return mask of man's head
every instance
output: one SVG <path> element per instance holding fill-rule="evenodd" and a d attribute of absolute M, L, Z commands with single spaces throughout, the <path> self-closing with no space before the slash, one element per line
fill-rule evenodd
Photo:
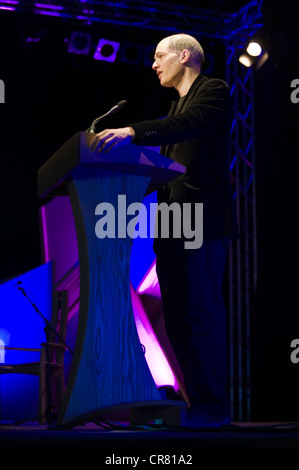
<path fill-rule="evenodd" d="M 187 69 L 191 70 L 196 73 L 200 73 L 202 65 L 204 61 L 204 52 L 198 41 L 193 37 L 187 34 L 176 34 L 165 38 L 158 43 L 155 53 L 155 59 L 152 68 L 156 71 L 162 85 L 168 87 L 176 87 L 185 74 Z"/>

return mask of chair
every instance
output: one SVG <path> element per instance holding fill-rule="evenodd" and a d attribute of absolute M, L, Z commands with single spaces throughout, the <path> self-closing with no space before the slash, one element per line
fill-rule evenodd
<path fill-rule="evenodd" d="M 50 422 L 54 420 L 59 410 L 65 389 L 64 368 L 64 354 L 67 348 L 64 343 L 66 335 L 68 311 L 68 298 L 67 291 L 53 291 L 53 305 L 50 325 L 53 326 L 54 331 L 46 325 L 45 330 L 47 341 L 41 344 L 41 348 L 4 347 L 6 350 L 25 351 L 30 352 L 35 351 L 40 352 L 40 356 L 39 361 L 19 364 L 0 364 L 0 374 L 9 374 L 13 373 L 39 376 L 39 394 L 38 419 L 40 423 Z"/>

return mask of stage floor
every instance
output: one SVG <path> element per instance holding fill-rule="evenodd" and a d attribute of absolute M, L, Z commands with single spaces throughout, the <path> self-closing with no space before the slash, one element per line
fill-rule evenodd
<path fill-rule="evenodd" d="M 142 469 L 165 465 L 169 468 L 191 464 L 197 468 L 202 464 L 203 457 L 208 457 L 210 464 L 221 461 L 222 457 L 230 456 L 230 462 L 238 462 L 242 455 L 242 461 L 246 456 L 246 461 L 256 462 L 257 451 L 264 451 L 268 458 L 274 457 L 274 463 L 279 456 L 283 456 L 284 466 L 288 457 L 293 458 L 294 452 L 299 450 L 299 422 L 293 422 L 274 423 L 234 423 L 230 426 L 217 429 L 206 429 L 166 428 L 160 425 L 139 427 L 132 427 L 123 423 L 88 423 L 83 426 L 78 426 L 70 430 L 60 430 L 36 423 L 27 423 L 23 424 L 9 423 L 0 424 L 0 448 L 2 456 L 9 455 L 15 460 L 19 459 L 23 463 L 33 461 L 37 451 L 43 451 L 40 455 L 45 461 L 53 464 L 56 459 L 67 463 L 69 458 L 73 461 L 80 456 L 97 457 L 96 466 L 102 468 L 102 465 L 125 465 Z M 79 466 L 83 462 L 77 462 Z"/>

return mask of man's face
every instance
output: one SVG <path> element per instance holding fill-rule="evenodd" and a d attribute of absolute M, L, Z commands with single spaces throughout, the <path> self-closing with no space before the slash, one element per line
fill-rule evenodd
<path fill-rule="evenodd" d="M 181 60 L 181 53 L 169 49 L 169 39 L 165 38 L 158 44 L 155 52 L 154 61 L 152 67 L 156 72 L 160 81 L 161 85 L 167 87 L 175 87 L 180 81 L 182 77 L 184 70 Z"/>

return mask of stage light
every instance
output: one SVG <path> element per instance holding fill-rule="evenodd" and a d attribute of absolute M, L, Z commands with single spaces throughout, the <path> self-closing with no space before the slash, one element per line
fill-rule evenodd
<path fill-rule="evenodd" d="M 253 63 L 253 61 L 252 57 L 251 57 L 247 54 L 242 54 L 239 58 L 239 62 L 246 67 L 250 67 Z"/>
<path fill-rule="evenodd" d="M 256 65 L 256 69 L 258 70 L 259 69 L 266 63 L 269 57 L 269 53 L 267 51 L 265 52 L 258 57 Z"/>
<path fill-rule="evenodd" d="M 94 54 L 94 59 L 99 60 L 110 62 L 114 62 L 116 59 L 118 50 L 120 46 L 120 43 L 113 41 L 106 40 L 101 38 L 98 43 L 97 48 Z"/>
<path fill-rule="evenodd" d="M 239 58 L 239 62 L 245 66 L 245 67 L 249 67 L 253 66 L 258 69 L 267 61 L 268 57 L 268 53 L 264 50 L 264 46 L 265 42 L 264 39 L 260 40 L 260 33 L 258 38 L 251 39 L 249 43 L 247 43 L 246 50 L 245 49 Z"/>
<path fill-rule="evenodd" d="M 68 51 L 69 53 L 82 54 L 88 55 L 90 51 L 91 43 L 91 34 L 87 33 L 77 32 L 72 32 L 68 43 Z"/>
<path fill-rule="evenodd" d="M 121 52 L 121 61 L 127 63 L 134 64 L 136 64 L 140 63 L 143 55 L 143 48 L 140 44 L 127 42 L 122 45 Z"/>
<path fill-rule="evenodd" d="M 257 42 L 251 41 L 248 46 L 247 49 L 248 54 L 254 57 L 258 57 L 261 54 L 262 50 L 262 49 L 259 43 Z"/>

